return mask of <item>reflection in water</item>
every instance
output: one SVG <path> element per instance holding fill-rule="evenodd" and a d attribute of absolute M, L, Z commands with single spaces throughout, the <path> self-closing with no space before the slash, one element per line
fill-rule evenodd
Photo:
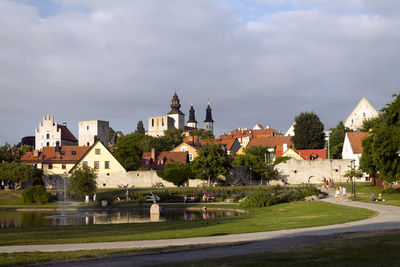
<path fill-rule="evenodd" d="M 176 209 L 165 209 L 159 214 L 150 214 L 150 212 L 147 208 L 146 210 L 108 211 L 103 211 L 99 212 L 93 211 L 72 211 L 52 212 L 29 211 L 23 212 L 0 212 L 0 228 L 11 228 L 34 227 L 48 226 L 65 225 L 81 225 L 104 224 L 134 223 L 161 222 L 168 220 L 203 220 L 226 217 L 229 216 L 238 216 L 238 213 L 234 211 L 211 211 Z"/>

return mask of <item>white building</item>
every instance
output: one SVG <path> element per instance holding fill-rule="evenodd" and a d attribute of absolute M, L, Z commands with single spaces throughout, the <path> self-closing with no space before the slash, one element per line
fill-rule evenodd
<path fill-rule="evenodd" d="M 379 114 L 376 110 L 364 96 L 351 113 L 346 120 L 344 124 L 347 128 L 357 131 L 362 125 L 363 121 L 369 119 L 379 116 Z"/>
<path fill-rule="evenodd" d="M 79 122 L 79 146 L 92 146 L 95 142 L 95 140 L 96 135 L 98 139 L 102 142 L 104 146 L 108 146 L 109 142 L 109 123 L 108 121 L 96 120 L 92 120 L 88 121 L 83 121 Z"/>
<path fill-rule="evenodd" d="M 358 167 L 362 153 L 362 141 L 365 137 L 369 135 L 369 133 L 367 132 L 347 132 L 345 138 L 343 146 L 342 154 L 342 158 L 345 159 L 349 159 L 354 160 L 355 166 Z"/>
<path fill-rule="evenodd" d="M 54 122 L 54 117 L 48 115 L 44 116 L 42 121 L 39 125 L 38 129 L 35 129 L 35 150 L 42 150 L 43 147 L 48 146 L 75 146 L 78 144 L 78 140 L 75 137 L 69 130 L 66 125 L 66 122 L 61 125 Z"/>

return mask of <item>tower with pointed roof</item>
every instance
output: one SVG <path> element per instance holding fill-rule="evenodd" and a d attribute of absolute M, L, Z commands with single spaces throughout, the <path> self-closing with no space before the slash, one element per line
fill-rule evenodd
<path fill-rule="evenodd" d="M 211 131 L 209 132 L 213 133 L 213 124 L 214 122 L 212 118 L 212 110 L 210 106 L 210 104 L 209 102 L 206 111 L 206 118 L 204 122 L 204 127 L 206 131 Z"/>
<path fill-rule="evenodd" d="M 180 101 L 176 93 L 177 92 L 175 92 L 172 99 L 170 107 L 171 107 L 171 111 L 166 115 L 174 120 L 174 126 L 176 129 L 180 129 L 184 130 L 185 126 L 185 114 L 180 111 L 180 107 L 181 107 Z"/>
<path fill-rule="evenodd" d="M 191 105 L 191 107 L 189 111 L 189 120 L 187 121 L 187 125 L 188 127 L 197 128 L 197 122 L 195 118 L 195 111 L 193 107 L 193 105 Z"/>
<path fill-rule="evenodd" d="M 344 125 L 349 128 L 355 131 L 357 131 L 362 125 L 363 121 L 369 119 L 377 117 L 379 114 L 376 110 L 365 97 L 363 97 L 346 120 Z"/>

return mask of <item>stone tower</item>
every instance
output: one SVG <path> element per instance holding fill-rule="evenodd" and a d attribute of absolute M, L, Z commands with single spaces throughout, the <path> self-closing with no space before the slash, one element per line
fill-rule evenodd
<path fill-rule="evenodd" d="M 180 107 L 181 107 L 179 99 L 175 91 L 170 107 L 171 107 L 171 111 L 166 115 L 174 120 L 174 126 L 175 128 L 184 130 L 185 126 L 185 114 L 180 111 Z"/>
<path fill-rule="evenodd" d="M 195 119 L 195 111 L 192 104 L 191 107 L 189 111 L 189 120 L 187 122 L 187 126 L 190 127 L 197 128 L 197 121 Z"/>
<path fill-rule="evenodd" d="M 364 120 L 370 119 L 379 116 L 379 114 L 376 110 L 364 96 L 346 120 L 344 124 L 345 126 L 346 127 L 356 131 L 362 126 Z"/>
<path fill-rule="evenodd" d="M 204 122 L 204 127 L 206 131 L 211 131 L 209 132 L 213 133 L 213 122 L 214 122 L 212 118 L 212 110 L 210 106 L 210 104 L 209 102 L 206 111 L 206 118 Z"/>
<path fill-rule="evenodd" d="M 108 121 L 96 120 L 92 120 L 90 121 L 83 121 L 79 122 L 79 146 L 92 146 L 96 140 L 95 141 L 96 137 L 106 146 L 108 146 L 109 142 L 109 123 Z"/>

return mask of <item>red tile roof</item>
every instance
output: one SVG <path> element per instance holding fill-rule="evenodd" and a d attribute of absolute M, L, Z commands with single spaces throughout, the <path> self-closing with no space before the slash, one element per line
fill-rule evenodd
<path fill-rule="evenodd" d="M 231 132 L 220 136 L 218 139 L 222 139 L 229 138 L 227 139 L 234 138 L 238 138 L 250 136 L 255 137 L 263 137 L 276 136 L 280 135 L 280 132 L 274 129 L 270 128 L 269 129 L 255 130 L 235 130 Z"/>
<path fill-rule="evenodd" d="M 45 164 L 51 163 L 55 164 L 56 163 L 68 163 L 73 164 L 79 161 L 83 156 L 90 148 L 86 146 L 64 146 L 60 148 L 60 152 L 56 152 L 56 147 L 44 147 L 42 152 L 35 151 L 39 155 L 36 157 L 34 157 L 35 152 L 27 152 L 22 156 L 21 161 L 27 163 L 47 163 Z"/>
<path fill-rule="evenodd" d="M 291 149 L 294 151 L 300 156 L 304 159 L 307 160 L 318 159 L 316 158 L 326 159 L 326 149 L 317 149 L 303 150 L 299 150 Z M 281 156 L 283 155 L 283 151 L 282 150 L 278 150 L 277 152 L 276 150 L 276 158 Z"/>
<path fill-rule="evenodd" d="M 62 125 L 57 125 L 57 129 L 60 129 L 61 131 L 61 140 L 66 140 L 75 142 L 79 142 L 78 141 L 75 137 L 66 126 Z"/>
<path fill-rule="evenodd" d="M 269 136 L 267 137 L 259 137 L 251 139 L 247 147 L 258 146 L 263 146 L 273 148 L 277 151 L 283 151 L 283 144 L 287 144 L 287 148 L 293 148 L 294 146 L 293 142 L 291 140 L 292 136 Z"/>
<path fill-rule="evenodd" d="M 179 162 L 183 164 L 187 163 L 189 162 L 188 157 L 188 152 L 177 152 L 165 151 L 163 152 L 156 152 L 155 155 L 155 160 L 152 159 L 151 152 L 144 152 L 142 156 L 142 162 L 141 167 L 144 168 L 150 169 L 151 168 L 156 169 L 160 169 L 164 168 L 165 164 L 170 163 L 173 161 L 175 162 Z"/>
<path fill-rule="evenodd" d="M 219 140 L 219 143 L 223 144 L 227 150 L 231 150 L 236 140 L 237 139 L 223 139 Z"/>
<path fill-rule="evenodd" d="M 362 152 L 362 141 L 366 136 L 370 136 L 368 132 L 349 132 L 345 133 L 347 134 L 353 153 L 354 154 L 361 154 Z"/>

